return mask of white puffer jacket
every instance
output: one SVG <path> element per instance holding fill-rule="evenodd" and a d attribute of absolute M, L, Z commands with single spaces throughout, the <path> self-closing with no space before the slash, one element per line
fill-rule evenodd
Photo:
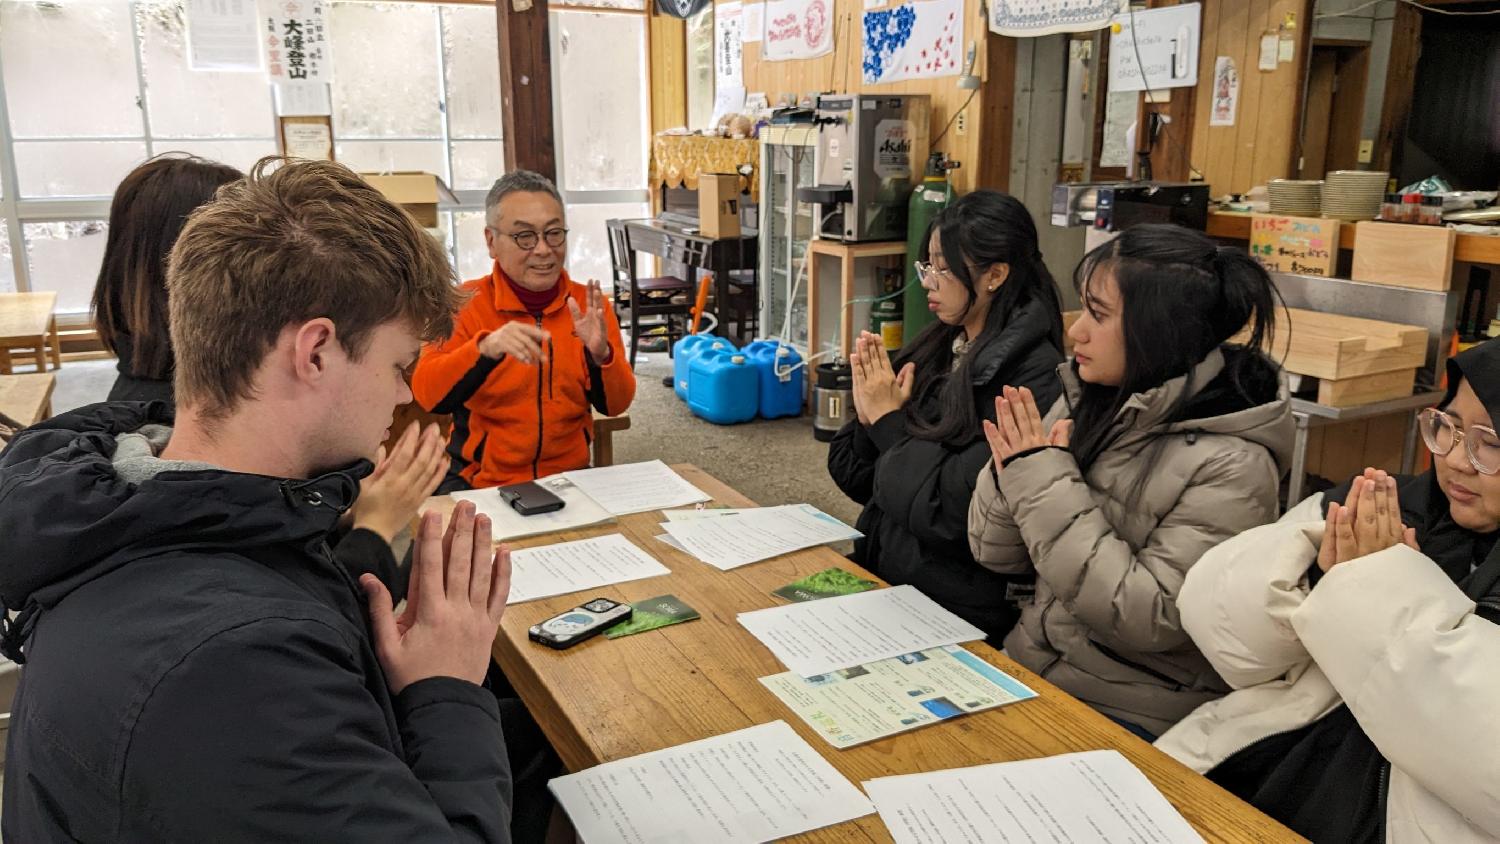
<path fill-rule="evenodd" d="M 1344 703 L 1391 766 L 1386 818 L 1388 842 L 1460 842 L 1500 840 L 1500 691 L 1500 627 L 1474 614 L 1475 605 L 1431 560 L 1403 545 L 1336 566 L 1310 591 L 1305 573 L 1316 559 L 1323 531 L 1321 494 L 1303 502 L 1275 523 L 1249 530 L 1209 551 L 1189 572 L 1176 603 L 1185 628 L 1219 673 L 1237 691 L 1200 707 L 1159 739 L 1156 746 L 1201 773 L 1263 738 L 1310 724 Z"/>

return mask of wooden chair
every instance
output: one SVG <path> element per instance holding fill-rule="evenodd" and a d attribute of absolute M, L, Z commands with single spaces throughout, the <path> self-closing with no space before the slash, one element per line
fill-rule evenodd
<path fill-rule="evenodd" d="M 692 307 L 689 303 L 671 301 L 675 296 L 692 294 L 693 286 L 689 281 L 673 276 L 638 278 L 635 255 L 630 245 L 628 231 L 623 220 L 612 219 L 607 222 L 617 309 L 623 305 L 620 296 L 622 287 L 629 291 L 628 307 L 630 312 L 629 329 L 631 335 L 629 357 L 630 366 L 635 367 L 643 327 L 664 326 L 670 355 L 673 341 L 691 330 L 686 324 Z M 642 323 L 642 317 L 661 317 L 654 323 Z"/>
<path fill-rule="evenodd" d="M 631 428 L 629 413 L 608 417 L 593 413 L 592 466 L 597 467 L 613 465 L 613 433 Z M 426 425 L 436 421 L 445 439 L 450 435 L 452 426 L 452 415 L 430 413 L 414 401 L 397 408 L 393 416 L 393 422 L 390 428 L 391 434 L 384 444 L 388 452 L 410 424 Z"/>

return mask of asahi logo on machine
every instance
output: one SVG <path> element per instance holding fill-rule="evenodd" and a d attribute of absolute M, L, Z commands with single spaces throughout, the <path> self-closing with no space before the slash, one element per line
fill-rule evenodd
<path fill-rule="evenodd" d="M 889 119 L 878 122 L 875 132 L 875 172 L 880 179 L 901 179 L 910 178 L 912 172 L 911 163 L 914 129 L 911 120 Z"/>

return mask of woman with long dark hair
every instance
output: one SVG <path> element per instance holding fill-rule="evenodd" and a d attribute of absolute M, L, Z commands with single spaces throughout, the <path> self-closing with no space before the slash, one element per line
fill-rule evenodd
<path fill-rule="evenodd" d="M 171 401 L 174 358 L 170 340 L 165 281 L 167 258 L 190 213 L 213 198 L 219 187 L 244 176 L 233 167 L 171 152 L 141 164 L 121 181 L 112 200 L 104 255 L 93 298 L 96 327 L 103 345 L 118 357 L 118 376 L 108 396 L 108 400 Z"/>
<path fill-rule="evenodd" d="M 1074 276 L 1084 310 L 1070 330 L 1075 358 L 1061 370 L 1064 396 L 1043 419 L 1045 403 L 1023 388 L 1008 387 L 997 401 L 996 422 L 985 425 L 994 460 L 982 473 L 971 505 L 969 535 L 975 558 L 988 569 L 1012 575 L 1034 571 L 1037 591 L 1004 644 L 1010 656 L 1144 737 L 1152 737 L 1227 688 L 1184 631 L 1175 601 L 1186 574 L 1204 552 L 1230 536 L 1277 518 L 1279 481 L 1291 451 L 1294 424 L 1280 367 L 1261 351 L 1273 328 L 1276 295 L 1268 274 L 1242 249 L 1217 246 L 1201 233 L 1170 225 L 1140 225 L 1088 253 Z M 1245 345 L 1228 342 L 1248 326 Z"/>
<path fill-rule="evenodd" d="M 1058 291 L 1040 255 L 1035 224 L 1022 204 L 1009 195 L 983 189 L 962 197 L 935 217 L 917 269 L 936 319 L 892 363 L 878 337 L 863 333 L 851 358 L 857 419 L 844 426 L 829 447 L 828 470 L 843 492 L 864 506 L 857 525 L 865 537 L 855 544 L 854 561 L 894 584 L 911 584 L 999 640 L 1015 622 L 1018 596 L 1029 591 L 1030 576 L 1008 577 L 977 567 L 966 542 L 966 519 L 975 479 L 989 454 L 979 423 L 993 419 L 994 400 L 1005 384 L 1022 384 L 1047 401 L 1060 391 L 1055 369 L 1062 359 L 1062 328 Z"/>

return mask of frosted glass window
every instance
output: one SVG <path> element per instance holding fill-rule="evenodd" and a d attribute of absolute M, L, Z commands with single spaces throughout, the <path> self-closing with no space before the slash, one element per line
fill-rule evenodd
<path fill-rule="evenodd" d="M 427 4 L 335 2 L 330 10 L 334 81 L 332 91 L 335 135 L 346 138 L 440 138 L 442 134 L 440 99 L 437 6 Z"/>
<path fill-rule="evenodd" d="M 41 0 L 5 0 L 0 3 L 0 65 L 3 69 L 12 133 L 18 138 L 140 136 L 143 132 L 138 95 L 133 33 L 128 2 L 121 0 L 58 3 Z"/>
<path fill-rule="evenodd" d="M 560 5 L 569 6 L 589 6 L 619 9 L 633 9 L 637 10 L 646 9 L 645 0 L 560 0 Z"/>
<path fill-rule="evenodd" d="M 442 141 L 353 141 L 344 140 L 335 142 L 335 160 L 356 171 L 365 172 L 421 171 L 435 174 L 446 179 L 446 159 Z"/>
<path fill-rule="evenodd" d="M 246 172 L 261 158 L 279 153 L 275 141 L 268 139 L 264 140 L 230 141 L 198 140 L 169 141 L 155 140 L 152 145 L 153 153 L 158 154 L 166 152 L 183 152 L 233 167 Z"/>
<path fill-rule="evenodd" d="M 504 173 L 504 149 L 502 141 L 457 141 L 452 144 L 453 182 L 451 186 L 456 190 L 488 190 L 496 179 Z"/>
<path fill-rule="evenodd" d="M 111 197 L 120 180 L 147 157 L 146 144 L 141 141 L 48 141 L 18 142 L 13 145 L 19 182 L 18 193 L 24 197 Z"/>
<path fill-rule="evenodd" d="M 264 74 L 252 73 L 190 71 L 185 42 L 186 20 L 183 0 L 148 0 L 136 6 L 136 22 L 142 41 L 143 62 L 150 127 L 153 136 L 171 138 L 274 138 L 275 126 L 270 86 Z"/>
<path fill-rule="evenodd" d="M 484 213 L 477 212 L 455 212 L 451 215 L 454 219 L 451 227 L 454 237 L 456 258 L 455 265 L 458 277 L 464 281 L 488 275 L 492 272 L 493 261 L 488 252 L 484 237 Z"/>
<path fill-rule="evenodd" d="M 574 204 L 567 207 L 568 243 L 567 265 L 571 279 L 581 283 L 596 279 L 610 288 L 612 276 L 607 227 L 607 220 L 616 218 L 625 219 L 638 219 L 650 216 L 649 204 L 635 203 Z"/>
<path fill-rule="evenodd" d="M 647 81 L 645 59 L 645 17 L 566 11 L 552 12 L 552 60 L 556 62 L 562 138 L 563 186 L 568 190 L 644 189 L 646 185 L 647 121 Z"/>
<path fill-rule="evenodd" d="M 492 6 L 444 7 L 442 17 L 443 52 L 446 69 L 450 137 L 454 139 L 499 139 L 502 133 L 497 28 L 497 14 Z"/>
<path fill-rule="evenodd" d="M 6 220 L 0 218 L 0 293 L 12 293 L 17 291 L 15 276 L 13 256 L 9 239 L 8 225 Z"/>
<path fill-rule="evenodd" d="M 686 21 L 687 79 L 688 129 L 708 129 L 712 121 L 715 102 L 714 29 L 715 24 L 713 5 L 696 14 Z"/>
<path fill-rule="evenodd" d="M 57 312 L 85 312 L 89 310 L 92 294 L 104 253 L 107 225 L 103 220 L 25 223 L 23 231 L 32 291 L 58 291 Z"/>

